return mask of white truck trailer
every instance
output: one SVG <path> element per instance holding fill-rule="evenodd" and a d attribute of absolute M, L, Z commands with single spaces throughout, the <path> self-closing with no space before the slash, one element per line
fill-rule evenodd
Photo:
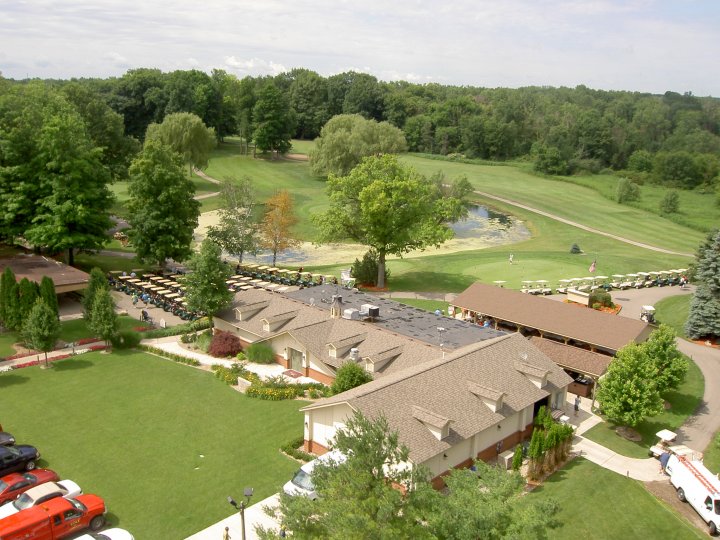
<path fill-rule="evenodd" d="M 684 502 L 688 502 L 698 513 L 708 525 L 709 533 L 715 536 L 720 528 L 720 480 L 703 465 L 702 461 L 692 461 L 683 456 L 671 455 L 665 470 L 670 474 L 670 482 L 676 489 L 678 498 Z"/>

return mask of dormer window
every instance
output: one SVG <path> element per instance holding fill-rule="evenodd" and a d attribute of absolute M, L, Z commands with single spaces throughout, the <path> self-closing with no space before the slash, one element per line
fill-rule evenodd
<path fill-rule="evenodd" d="M 505 393 L 475 382 L 473 381 L 467 381 L 467 386 L 469 391 L 476 396 L 493 412 L 498 412 L 502 407 Z"/>
<path fill-rule="evenodd" d="M 417 406 L 413 406 L 413 417 L 423 423 L 428 430 L 439 440 L 446 438 L 449 434 L 450 424 L 451 420 L 443 416 L 421 407 Z"/>

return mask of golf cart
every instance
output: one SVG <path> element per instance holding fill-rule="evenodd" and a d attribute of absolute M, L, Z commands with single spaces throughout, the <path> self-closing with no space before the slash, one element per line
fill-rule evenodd
<path fill-rule="evenodd" d="M 655 322 L 655 308 L 652 306 L 646 305 L 641 307 L 640 321 L 641 320 L 651 324 Z"/>

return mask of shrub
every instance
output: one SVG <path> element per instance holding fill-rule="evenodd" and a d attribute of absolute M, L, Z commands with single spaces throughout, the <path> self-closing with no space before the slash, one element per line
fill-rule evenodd
<path fill-rule="evenodd" d="M 275 362 L 275 354 L 271 347 L 265 343 L 254 343 L 249 345 L 245 351 L 248 360 L 255 363 L 264 364 L 270 364 Z"/>
<path fill-rule="evenodd" d="M 608 292 L 601 290 L 595 290 L 590 294 L 589 299 L 589 304 L 596 310 L 595 304 L 599 304 L 599 307 L 614 307 L 611 296 Z"/>
<path fill-rule="evenodd" d="M 523 449 L 522 445 L 518 444 L 515 448 L 512 461 L 512 471 L 519 471 L 522 465 L 523 455 Z"/>
<path fill-rule="evenodd" d="M 616 201 L 621 204 L 627 202 L 638 201 L 640 198 L 640 190 L 638 185 L 626 178 L 621 178 L 617 184 L 616 195 Z"/>
<path fill-rule="evenodd" d="M 227 358 L 228 357 L 235 356 L 240 352 L 242 348 L 240 340 L 237 336 L 229 332 L 217 331 L 212 337 L 208 350 L 209 354 L 215 357 Z"/>
<path fill-rule="evenodd" d="M 670 214 L 679 212 L 679 196 L 678 191 L 672 190 L 667 192 L 659 204 L 659 208 L 662 214 Z"/>
<path fill-rule="evenodd" d="M 578 244 L 574 243 L 573 244 L 571 247 L 570 252 L 572 254 L 580 254 L 583 252 L 582 251 Z"/>
<path fill-rule="evenodd" d="M 197 333 L 185 333 L 181 335 L 180 341 L 185 344 L 193 343 L 197 341 Z"/>
<path fill-rule="evenodd" d="M 305 437 L 301 436 L 296 438 L 281 446 L 280 449 L 282 452 L 293 458 L 303 461 L 307 462 L 315 459 L 315 456 L 298 449 L 303 446 Z"/>
<path fill-rule="evenodd" d="M 153 330 L 143 333 L 143 338 L 158 338 L 184 334 L 184 333 L 195 332 L 207 329 L 211 327 L 211 323 L 207 316 L 194 321 L 167 328 Z"/>
<path fill-rule="evenodd" d="M 117 349 L 129 349 L 136 348 L 140 344 L 141 340 L 141 335 L 136 332 L 132 331 L 122 331 L 117 334 L 111 338 L 111 342 L 113 347 Z"/>
<path fill-rule="evenodd" d="M 242 351 L 237 353 L 236 358 L 239 361 L 243 361 L 247 360 L 246 354 L 242 352 Z"/>
<path fill-rule="evenodd" d="M 331 387 L 332 394 L 338 394 L 366 383 L 373 380 L 372 375 L 366 371 L 359 365 L 353 362 L 345 362 L 337 371 L 335 380 Z"/>
<path fill-rule="evenodd" d="M 370 285 L 374 286 L 377 285 L 378 269 L 379 256 L 374 249 L 371 249 L 364 254 L 362 261 L 356 259 L 352 266 L 352 275 L 358 283 Z M 386 265 L 385 274 L 386 283 L 390 275 Z"/>
<path fill-rule="evenodd" d="M 255 397 L 260 399 L 277 401 L 294 398 L 304 394 L 304 390 L 301 388 L 296 388 L 295 385 L 284 388 L 270 388 L 262 386 L 252 385 L 245 390 L 245 395 L 249 397 Z"/>
<path fill-rule="evenodd" d="M 212 332 L 208 330 L 200 334 L 199 335 L 196 341 L 197 347 L 203 352 L 207 353 L 210 345 L 212 341 Z"/>

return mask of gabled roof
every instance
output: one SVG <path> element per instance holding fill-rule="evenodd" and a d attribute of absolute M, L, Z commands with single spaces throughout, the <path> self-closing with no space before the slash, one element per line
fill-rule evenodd
<path fill-rule="evenodd" d="M 568 375 L 520 334 L 512 334 L 470 345 L 447 355 L 382 377 L 346 392 L 321 400 L 302 409 L 308 411 L 344 403 L 370 417 L 385 415 L 391 428 L 398 431 L 401 442 L 409 447 L 411 458 L 418 464 L 448 449 L 455 444 L 501 422 L 506 418 L 544 398 L 554 391 L 568 385 L 572 380 Z M 429 411 L 436 416 L 452 420 L 449 436 L 439 440 L 417 419 L 417 407 Z M 467 387 L 468 379 L 504 395 L 502 407 L 496 412 L 485 406 L 480 398 Z M 531 365 L 548 372 L 547 384 L 540 389 L 526 376 L 515 369 L 515 361 L 521 359 Z"/>
<path fill-rule="evenodd" d="M 596 353 L 583 349 L 563 344 L 553 340 L 532 336 L 530 342 L 543 352 L 557 364 L 572 371 L 587 374 L 597 378 L 605 373 L 613 359 L 613 357 L 607 355 Z"/>
<path fill-rule="evenodd" d="M 564 337 L 599 347 L 613 352 L 634 341 L 643 342 L 651 331 L 647 323 L 602 312 L 526 294 L 509 289 L 479 283 L 475 283 L 469 287 L 454 300 L 453 305 L 466 309 L 500 320 Z"/>

